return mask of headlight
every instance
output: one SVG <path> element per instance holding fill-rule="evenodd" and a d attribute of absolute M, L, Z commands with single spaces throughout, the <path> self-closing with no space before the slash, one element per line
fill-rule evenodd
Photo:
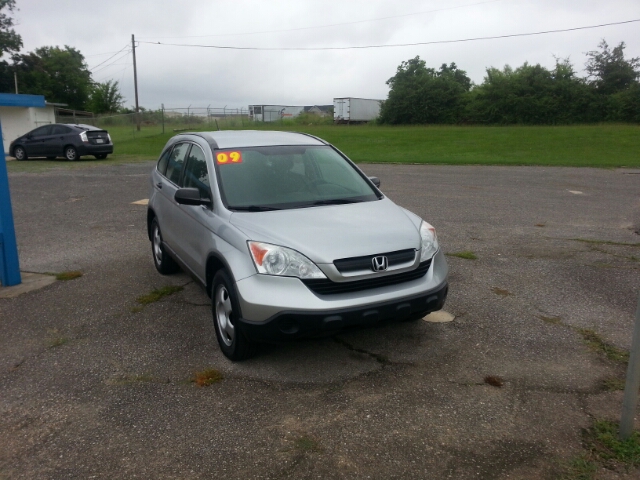
<path fill-rule="evenodd" d="M 289 276 L 308 279 L 319 278 L 326 278 L 320 269 L 311 261 L 303 255 L 298 252 L 291 249 L 275 245 L 265 243 L 249 241 L 248 244 L 250 253 L 256 267 L 258 273 L 279 276 Z"/>
<path fill-rule="evenodd" d="M 422 241 L 421 252 L 421 256 L 420 261 L 422 262 L 429 259 L 436 253 L 439 248 L 435 228 L 426 222 L 423 221 L 420 227 L 420 233 Z"/>

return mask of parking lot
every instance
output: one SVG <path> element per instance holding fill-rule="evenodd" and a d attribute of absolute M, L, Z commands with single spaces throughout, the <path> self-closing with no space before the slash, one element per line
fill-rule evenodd
<path fill-rule="evenodd" d="M 566 464 L 583 452 L 581 431 L 597 419 L 619 419 L 623 392 L 609 386 L 624 378 L 625 364 L 607 357 L 597 343 L 628 350 L 640 284 L 640 170 L 521 167 L 473 167 L 361 164 L 363 170 L 382 179 L 381 190 L 397 203 L 422 216 L 436 227 L 441 247 L 447 254 L 472 253 L 476 260 L 450 255 L 450 293 L 445 309 L 456 317 L 451 323 L 409 322 L 346 333 L 336 337 L 281 345 L 265 345 L 254 359 L 232 365 L 218 350 L 207 294 L 185 274 L 163 277 L 154 270 L 146 229 L 146 206 L 132 203 L 147 198 L 151 162 L 114 166 L 87 161 L 87 168 L 9 174 L 22 271 L 45 273 L 80 271 L 83 276 L 0 302 L 0 478 L 558 478 Z M 193 383 L 194 374 L 210 369 L 221 371 L 223 379 L 203 388 Z M 154 302 L 140 304 L 138 298 L 167 285 L 184 288 Z M 604 478 L 618 478 L 615 472 L 601 472 Z"/>

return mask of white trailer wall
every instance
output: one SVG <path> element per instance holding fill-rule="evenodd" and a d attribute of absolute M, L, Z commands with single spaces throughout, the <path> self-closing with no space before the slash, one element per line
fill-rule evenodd
<path fill-rule="evenodd" d="M 45 108 L 27 107 L 0 107 L 0 119 L 2 126 L 2 136 L 4 150 L 7 155 L 8 151 L 11 142 L 17 138 L 34 129 L 41 125 L 55 123 L 55 110 L 53 106 L 46 106 Z"/>
<path fill-rule="evenodd" d="M 342 98 L 334 98 L 334 122 L 364 122 L 373 120 L 379 116 L 381 104 L 382 100 L 357 98 L 351 97 L 346 97 Z"/>

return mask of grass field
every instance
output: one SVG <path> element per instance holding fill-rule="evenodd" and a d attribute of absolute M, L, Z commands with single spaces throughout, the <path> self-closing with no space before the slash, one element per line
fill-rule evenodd
<path fill-rule="evenodd" d="M 315 125 L 275 124 L 258 124 L 253 128 L 298 131 L 316 135 L 332 143 L 356 162 L 384 163 L 514 165 L 568 166 L 609 168 L 622 167 L 640 167 L 640 126 L 611 124 L 583 126 L 519 126 L 497 127 L 473 126 L 433 126 Z M 157 158 L 166 141 L 177 133 L 168 128 L 163 135 L 160 126 L 143 126 L 140 132 L 130 127 L 114 127 L 109 128 L 117 152 L 107 160 L 94 163 L 126 163 Z M 9 171 L 29 171 L 60 166 L 64 161 L 46 161 L 10 162 Z M 87 161 L 76 162 L 78 166 L 86 164 L 93 159 L 86 157 Z M 198 128 L 209 130 L 207 125 Z"/>

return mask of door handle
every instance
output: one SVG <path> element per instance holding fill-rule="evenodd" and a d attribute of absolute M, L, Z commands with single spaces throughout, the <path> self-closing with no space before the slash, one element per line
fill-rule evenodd
<path fill-rule="evenodd" d="M 155 185 L 160 189 L 162 189 L 162 182 L 159 182 Z"/>

